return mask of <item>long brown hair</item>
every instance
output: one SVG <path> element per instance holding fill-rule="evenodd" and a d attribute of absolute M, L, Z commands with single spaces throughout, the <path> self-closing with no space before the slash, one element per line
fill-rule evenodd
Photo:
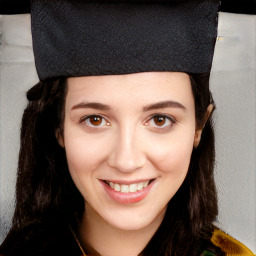
<path fill-rule="evenodd" d="M 152 256 L 155 255 L 164 256 L 175 255 L 199 255 L 201 250 L 205 248 L 209 248 L 218 255 L 223 254 L 220 250 L 212 245 L 210 241 L 214 227 L 212 223 L 215 219 L 218 213 L 217 200 L 217 196 L 214 178 L 215 148 L 214 143 L 214 133 L 211 115 L 205 124 L 202 134 L 200 144 L 193 150 L 188 173 L 181 187 L 170 201 L 167 210 L 165 217 L 160 227 L 144 251 L 144 254 Z M 213 104 L 215 108 L 211 93 L 209 89 L 209 74 L 190 74 L 191 84 L 195 102 L 196 124 L 200 128 L 203 124 L 206 111 L 209 104 Z"/>
<path fill-rule="evenodd" d="M 46 219 L 57 219 L 67 224 L 73 221 L 75 215 L 80 217 L 84 209 L 84 200 L 71 179 L 68 168 L 64 149 L 56 141 L 56 131 L 61 132 L 64 118 L 64 110 L 66 91 L 66 78 L 62 78 L 44 82 L 40 82 L 27 92 L 27 97 L 29 102 L 23 116 L 21 132 L 21 144 L 18 167 L 18 174 L 16 188 L 16 206 L 11 230 L 2 247 L 15 246 L 8 243 L 8 238 L 15 232 L 35 223 L 45 223 Z M 186 179 L 174 197 L 170 200 L 164 220 L 158 230 L 141 254 L 149 256 L 166 255 L 196 255 L 201 248 L 202 243 L 210 246 L 210 239 L 213 227 L 212 223 L 217 215 L 217 199 L 213 173 L 215 152 L 214 151 L 214 137 L 211 116 L 205 125 L 199 146 L 193 150 L 191 161 Z M 195 101 L 196 119 L 198 127 L 202 124 L 208 105 L 213 102 L 209 88 L 209 74 L 202 75 L 190 74 L 192 88 Z M 33 236 L 33 232 L 29 235 Z"/>

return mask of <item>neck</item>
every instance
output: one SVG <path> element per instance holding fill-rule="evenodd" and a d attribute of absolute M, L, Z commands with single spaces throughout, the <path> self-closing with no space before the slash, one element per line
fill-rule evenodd
<path fill-rule="evenodd" d="M 146 246 L 162 222 L 164 216 L 164 212 L 152 223 L 146 227 L 142 229 L 136 230 L 122 230 L 112 226 L 106 222 L 96 213 L 89 207 L 86 207 L 86 210 L 83 216 L 80 227 L 79 234 L 80 239 L 82 246 L 85 250 L 88 255 L 115 256 L 136 256 L 140 254 Z"/>

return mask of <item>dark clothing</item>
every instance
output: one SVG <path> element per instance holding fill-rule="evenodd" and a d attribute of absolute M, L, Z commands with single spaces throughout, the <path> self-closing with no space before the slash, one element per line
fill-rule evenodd
<path fill-rule="evenodd" d="M 11 232 L 0 248 L 0 255 L 2 254 L 6 256 L 58 256 L 81 256 L 82 254 L 80 249 L 78 246 L 68 225 L 59 225 L 54 223 L 50 226 L 51 225 L 34 224 L 30 226 L 19 231 Z"/>
<path fill-rule="evenodd" d="M 19 231 L 10 232 L 3 244 L 0 247 L 0 256 L 66 256 L 82 256 L 83 254 L 79 247 L 77 242 L 72 233 L 70 225 L 56 221 L 53 223 L 38 223 L 29 225 Z M 212 239 L 212 244 L 202 242 L 199 247 L 200 249 L 198 256 L 210 256 L 233 255 L 253 255 L 245 246 L 223 232 L 217 229 L 214 233 Z M 224 252 L 218 251 L 219 246 Z"/>

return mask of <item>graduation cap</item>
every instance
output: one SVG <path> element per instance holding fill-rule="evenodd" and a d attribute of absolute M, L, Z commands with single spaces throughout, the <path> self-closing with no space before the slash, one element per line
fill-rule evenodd
<path fill-rule="evenodd" d="M 215 0 L 31 0 L 31 7 L 25 0 L 22 11 L 31 10 L 33 46 L 36 66 L 40 80 L 63 76 L 67 77 L 76 76 L 122 74 L 152 71 L 177 71 L 191 73 L 208 73 L 211 68 L 213 54 L 217 33 L 217 18 L 219 7 L 219 1 Z"/>

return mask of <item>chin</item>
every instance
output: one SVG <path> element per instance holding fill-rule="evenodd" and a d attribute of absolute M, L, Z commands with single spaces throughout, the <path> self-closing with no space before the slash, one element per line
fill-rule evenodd
<path fill-rule="evenodd" d="M 131 210 L 128 212 L 123 212 L 119 214 L 110 214 L 107 216 L 102 216 L 108 224 L 115 228 L 126 231 L 136 231 L 145 229 L 146 231 L 149 227 L 151 230 L 152 228 L 156 230 L 160 225 L 164 217 L 166 209 L 166 206 L 164 209 L 159 212 L 150 211 L 145 213 L 136 212 L 136 210 Z"/>

